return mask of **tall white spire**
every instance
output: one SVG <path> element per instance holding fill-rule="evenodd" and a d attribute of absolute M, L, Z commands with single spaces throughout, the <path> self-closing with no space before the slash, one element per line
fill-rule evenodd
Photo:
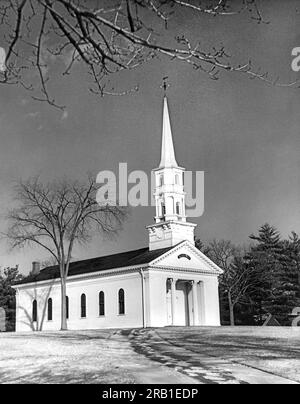
<path fill-rule="evenodd" d="M 173 246 L 187 239 L 190 243 L 194 243 L 194 229 L 196 225 L 186 221 L 185 201 L 184 180 L 184 168 L 178 166 L 175 156 L 167 97 L 166 92 L 167 84 L 165 80 L 163 87 L 165 91 L 163 106 L 163 126 L 162 139 L 161 160 L 159 168 L 153 170 L 155 177 L 155 190 L 154 194 L 156 210 L 155 223 L 147 227 L 149 234 L 149 249 L 152 250 Z"/>
<path fill-rule="evenodd" d="M 170 120 L 167 95 L 164 96 L 163 119 L 162 144 L 161 153 L 161 160 L 159 168 L 169 168 L 173 167 L 174 168 L 179 166 L 176 161 L 173 142 L 171 125 Z"/>

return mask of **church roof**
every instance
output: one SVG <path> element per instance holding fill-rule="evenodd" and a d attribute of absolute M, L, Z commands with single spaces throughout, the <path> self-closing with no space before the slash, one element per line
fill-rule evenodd
<path fill-rule="evenodd" d="M 69 272 L 68 277 L 73 276 L 103 271 L 116 268 L 128 267 L 132 266 L 148 264 L 149 263 L 173 248 L 171 247 L 150 251 L 148 247 L 141 249 L 105 256 L 70 263 Z M 35 275 L 30 275 L 21 281 L 14 284 L 19 285 L 44 281 L 52 279 L 56 279 L 60 277 L 59 266 L 52 266 L 41 270 L 39 274 Z"/>
<path fill-rule="evenodd" d="M 161 154 L 161 160 L 159 168 L 163 168 L 178 167 L 178 165 L 176 161 L 174 147 L 173 142 L 171 125 L 170 120 L 168 104 L 168 100 L 166 96 L 164 97 L 163 120 L 162 145 Z"/>

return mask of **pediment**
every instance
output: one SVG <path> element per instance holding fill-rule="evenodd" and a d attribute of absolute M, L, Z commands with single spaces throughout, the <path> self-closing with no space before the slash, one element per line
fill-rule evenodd
<path fill-rule="evenodd" d="M 222 274 L 224 272 L 207 257 L 201 252 L 191 243 L 188 241 L 184 241 L 151 262 L 149 266 L 156 266 L 170 268 L 181 268 L 185 269 L 189 268 L 195 270 L 204 271 L 208 273 L 218 274 Z"/>

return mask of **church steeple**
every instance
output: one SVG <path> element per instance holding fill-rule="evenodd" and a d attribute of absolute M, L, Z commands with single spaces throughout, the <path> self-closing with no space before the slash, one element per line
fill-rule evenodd
<path fill-rule="evenodd" d="M 166 82 L 164 86 L 165 93 L 163 103 L 163 120 L 161 158 L 159 168 L 153 170 L 155 177 L 155 197 L 156 209 L 155 224 L 147 227 L 149 231 L 149 247 L 151 251 L 157 249 L 175 245 L 182 241 L 188 240 L 194 244 L 194 229 L 197 225 L 186 222 L 184 182 L 184 168 L 178 166 L 175 155 L 169 112 L 168 101 L 166 94 Z"/>
<path fill-rule="evenodd" d="M 168 102 L 167 96 L 165 94 L 164 98 L 163 115 L 163 123 L 162 138 L 161 159 L 159 167 L 161 168 L 174 167 L 179 167 L 176 161 L 174 147 L 173 142 L 171 125 L 169 113 Z"/>

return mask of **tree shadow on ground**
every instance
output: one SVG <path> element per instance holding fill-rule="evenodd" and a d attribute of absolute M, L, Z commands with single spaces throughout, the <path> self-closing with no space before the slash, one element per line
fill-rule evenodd
<path fill-rule="evenodd" d="M 197 337 L 180 339 L 176 340 L 176 342 L 171 338 L 167 338 L 167 341 L 172 344 L 179 346 L 183 346 L 187 348 L 200 353 L 204 350 L 209 350 L 217 354 L 216 350 L 226 351 L 237 354 L 239 352 L 244 355 L 252 351 L 255 356 L 259 356 L 264 353 L 273 353 L 277 357 L 282 355 L 289 357 L 287 358 L 298 356 L 300 359 L 300 347 L 292 346 L 283 346 L 283 343 L 287 344 L 287 341 L 277 340 L 275 343 L 274 339 L 266 338 L 260 338 L 256 340 L 252 337 L 244 337 L 238 338 L 226 338 L 222 337 L 209 339 L 205 341 Z"/>
<path fill-rule="evenodd" d="M 117 372 L 107 371 L 103 371 L 99 372 L 95 371 L 83 371 L 79 369 L 78 371 L 68 371 L 65 368 L 63 373 L 58 373 L 53 369 L 48 369 L 43 366 L 27 375 L 18 375 L 17 372 L 0 371 L 0 380 L 3 385 L 8 383 L 13 384 L 97 384 L 116 383 L 120 383 L 120 376 Z M 126 380 L 123 382 L 127 382 L 130 380 Z"/>
<path fill-rule="evenodd" d="M 56 341 L 59 340 L 89 341 L 106 340 L 110 338 L 117 333 L 103 330 L 99 330 L 94 332 L 92 336 L 90 333 L 90 335 L 76 331 L 61 331 L 30 333 L 14 333 L 10 335 L 11 338 L 16 339 L 22 339 L 26 338 L 27 340 L 34 339 L 32 340 L 44 338 L 48 340 L 52 340 Z"/>
<path fill-rule="evenodd" d="M 249 335 L 229 335 L 225 333 L 213 334 L 208 330 L 185 332 L 179 330 L 175 332 L 158 332 L 158 335 L 165 341 L 174 346 L 183 347 L 199 354 L 204 353 L 213 355 L 235 355 L 259 357 L 270 355 L 273 357 L 294 358 L 300 358 L 300 345 L 297 336 L 291 335 L 291 338 L 280 338 Z"/>

